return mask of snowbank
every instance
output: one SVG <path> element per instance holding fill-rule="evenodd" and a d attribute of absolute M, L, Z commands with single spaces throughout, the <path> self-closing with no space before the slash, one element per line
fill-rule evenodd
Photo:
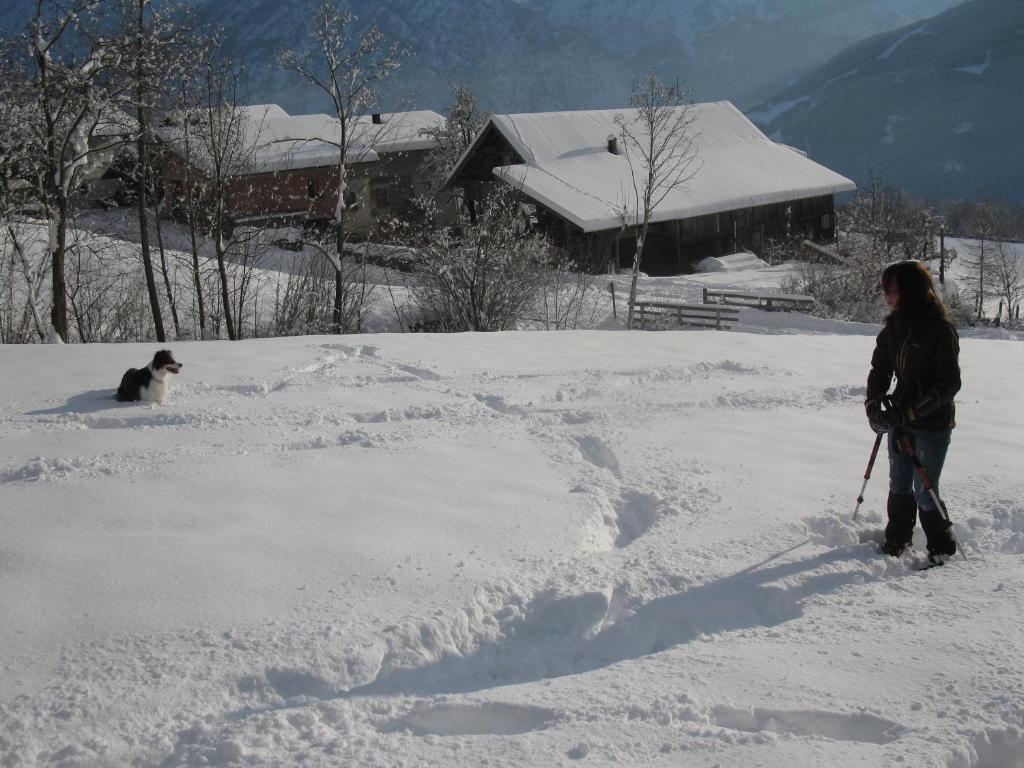
<path fill-rule="evenodd" d="M 719 257 L 709 257 L 702 260 L 698 263 L 698 271 L 703 273 L 712 272 L 732 272 L 763 269 L 769 265 L 753 253 L 741 252 Z"/>

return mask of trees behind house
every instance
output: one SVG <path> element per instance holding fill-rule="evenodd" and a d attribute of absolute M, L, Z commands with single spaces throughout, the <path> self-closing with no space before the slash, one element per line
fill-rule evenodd
<path fill-rule="evenodd" d="M 699 169 L 696 146 L 692 129 L 693 118 L 688 103 L 688 93 L 677 84 L 668 84 L 661 81 L 653 70 L 649 69 L 635 84 L 629 98 L 629 105 L 635 112 L 634 116 L 616 115 L 615 120 L 620 132 L 623 153 L 628 161 L 632 180 L 632 201 L 624 201 L 622 213 L 624 225 L 636 227 L 637 235 L 629 299 L 627 327 L 632 327 L 632 319 L 643 252 L 651 216 L 669 193 L 685 184 Z"/>
<path fill-rule="evenodd" d="M 333 322 L 334 334 L 355 329 L 347 325 L 359 313 L 346 312 L 346 278 L 344 266 L 345 244 L 347 240 L 346 211 L 361 203 L 350 193 L 348 164 L 371 152 L 383 129 L 361 118 L 370 115 L 377 106 L 376 85 L 397 70 L 407 52 L 401 45 L 387 41 L 376 26 L 360 32 L 355 16 L 336 0 L 325 0 L 314 12 L 310 27 L 310 34 L 316 50 L 310 55 L 284 49 L 276 54 L 280 66 L 295 73 L 326 96 L 339 127 L 339 134 L 332 143 L 338 151 L 336 200 L 331 222 L 334 238 L 334 255 L 331 262 L 335 269 L 335 304 Z"/>

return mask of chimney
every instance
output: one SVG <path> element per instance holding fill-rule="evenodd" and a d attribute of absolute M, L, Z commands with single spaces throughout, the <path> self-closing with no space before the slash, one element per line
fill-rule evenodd
<path fill-rule="evenodd" d="M 381 113 L 373 113 L 371 117 L 372 117 L 372 123 L 376 125 L 382 124 Z"/>
<path fill-rule="evenodd" d="M 607 139 L 607 149 L 609 153 L 618 155 L 617 148 L 617 137 L 613 135 L 609 135 Z"/>

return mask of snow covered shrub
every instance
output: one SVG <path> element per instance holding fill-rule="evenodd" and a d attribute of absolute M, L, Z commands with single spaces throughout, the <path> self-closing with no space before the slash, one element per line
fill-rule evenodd
<path fill-rule="evenodd" d="M 501 190 L 480 205 L 476 222 L 466 224 L 460 229 L 442 225 L 426 225 L 412 233 L 410 245 L 415 250 L 410 263 L 415 279 L 410 286 L 413 299 L 420 313 L 420 325 L 431 330 L 446 331 L 496 331 L 513 329 L 519 325 L 535 302 L 539 290 L 546 280 L 550 249 L 549 243 L 520 213 L 519 206 L 512 192 Z"/>
<path fill-rule="evenodd" d="M 528 319 L 532 319 L 545 330 L 564 330 L 595 327 L 598 323 L 598 316 L 604 322 L 606 313 L 598 313 L 607 304 L 609 297 L 607 291 L 595 284 L 593 279 L 575 262 L 559 251 L 553 249 L 547 270 L 546 279 L 542 281 Z"/>
<path fill-rule="evenodd" d="M 884 268 L 894 262 L 909 259 L 929 259 L 935 257 L 940 220 L 931 209 L 906 198 L 897 190 L 873 177 L 867 186 L 846 206 L 838 212 L 840 229 L 843 233 L 838 264 L 805 264 L 800 275 L 784 286 L 786 290 L 809 293 L 816 298 L 816 312 L 828 318 L 864 322 L 876 322 L 886 313 L 879 292 L 879 279 Z"/>
<path fill-rule="evenodd" d="M 334 269 L 326 259 L 302 253 L 296 257 L 295 266 L 275 288 L 273 312 L 269 332 L 272 336 L 280 336 L 329 333 L 331 329 L 334 285 Z"/>
<path fill-rule="evenodd" d="M 48 298 L 46 289 L 49 278 L 49 262 L 44 244 L 39 239 L 46 233 L 39 227 L 25 227 L 8 220 L 0 230 L 0 343 L 31 343 L 45 340 L 48 326 Z"/>
<path fill-rule="evenodd" d="M 81 236 L 75 230 L 75 239 L 67 249 L 65 271 L 70 319 L 69 340 L 75 338 L 82 342 L 115 342 L 149 340 L 157 338 L 148 299 L 145 277 L 128 252 L 130 248 L 122 243 L 102 237 Z"/>
<path fill-rule="evenodd" d="M 882 272 L 888 264 L 907 259 L 928 259 L 935 256 L 939 220 L 931 210 L 903 197 L 902 193 L 873 178 L 867 187 L 852 202 L 839 212 L 839 222 L 843 235 L 837 263 L 805 264 L 800 275 L 783 286 L 785 290 L 812 294 L 816 300 L 816 313 L 832 319 L 863 322 L 877 322 L 885 313 L 879 290 L 879 280 Z"/>
<path fill-rule="evenodd" d="M 966 327 L 974 323 L 974 307 L 972 302 L 964 300 L 959 290 L 955 291 L 947 291 L 943 298 L 949 317 L 956 327 Z"/>
<path fill-rule="evenodd" d="M 805 293 L 815 297 L 815 314 L 826 318 L 862 322 L 877 322 L 885 312 L 879 296 L 879 279 L 884 265 L 878 265 L 869 259 L 858 262 L 852 259 L 848 264 L 801 263 L 799 274 L 785 281 L 781 287 L 784 292 Z"/>

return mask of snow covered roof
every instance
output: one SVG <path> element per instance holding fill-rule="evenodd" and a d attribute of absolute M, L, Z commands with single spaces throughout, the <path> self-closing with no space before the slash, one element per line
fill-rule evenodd
<path fill-rule="evenodd" d="M 497 167 L 492 172 L 496 177 L 522 189 L 523 193 L 589 232 L 620 227 L 623 205 L 634 210 L 632 178 L 620 137 L 618 155 L 608 151 L 608 139 L 621 133 L 614 116 L 621 115 L 629 124 L 637 118 L 636 109 L 493 115 L 489 122 L 525 162 Z M 697 152 L 693 178 L 669 194 L 653 213 L 652 221 L 670 221 L 726 211 L 854 190 L 854 182 L 816 163 L 798 151 L 770 140 L 730 102 L 691 104 L 691 132 Z M 454 179 L 487 133 L 486 127 L 459 161 L 449 178 Z"/>
<path fill-rule="evenodd" d="M 336 118 L 325 114 L 290 115 L 277 104 L 240 106 L 244 116 L 244 143 L 252 152 L 252 173 L 319 167 L 337 164 L 341 133 L 340 123 Z M 443 125 L 445 119 L 435 111 L 419 111 L 381 114 L 377 124 L 372 115 L 361 116 L 349 123 L 347 163 L 374 162 L 387 153 L 433 148 L 435 141 L 423 133 L 424 129 Z M 171 129 L 171 134 L 180 135 L 180 130 Z"/>
<path fill-rule="evenodd" d="M 426 132 L 443 127 L 446 119 L 437 112 L 426 110 L 415 110 L 406 112 L 392 113 L 383 113 L 378 116 L 380 123 L 375 125 L 372 115 L 363 115 L 354 121 L 355 136 L 360 140 L 370 144 L 379 155 L 388 153 L 431 149 L 436 146 L 436 140 Z"/>
<path fill-rule="evenodd" d="M 253 172 L 261 172 L 318 167 L 337 164 L 340 139 L 340 128 L 337 120 L 325 114 L 316 114 L 292 116 L 276 105 L 261 105 L 242 108 L 248 118 L 246 122 L 246 144 L 253 148 Z M 378 159 L 376 153 L 364 145 L 350 141 L 346 159 L 348 163 L 371 162 Z"/>
<path fill-rule="evenodd" d="M 324 114 L 289 115 L 276 104 L 244 108 L 249 112 L 250 142 L 257 147 L 255 163 L 260 171 L 315 167 L 336 163 L 341 135 L 340 123 L 335 117 Z M 355 118 L 349 125 L 347 161 L 351 163 L 377 161 L 382 154 L 433 148 L 436 142 L 423 131 L 443 125 L 445 119 L 436 112 L 422 110 L 413 112 L 385 113 L 375 116 L 367 114 Z"/>

